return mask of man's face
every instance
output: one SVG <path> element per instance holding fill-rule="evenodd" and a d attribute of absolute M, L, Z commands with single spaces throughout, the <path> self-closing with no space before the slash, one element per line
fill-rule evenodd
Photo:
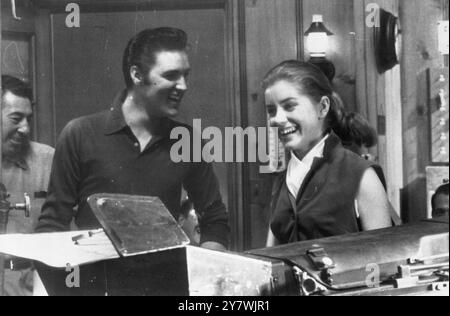
<path fill-rule="evenodd" d="M 194 209 L 191 209 L 189 213 L 187 218 L 186 218 L 182 215 L 180 215 L 179 222 L 180 225 L 186 234 L 189 238 L 191 242 L 191 245 L 199 245 L 200 241 L 200 227 L 197 214 L 196 213 Z"/>
<path fill-rule="evenodd" d="M 8 91 L 4 95 L 2 99 L 2 156 L 9 157 L 25 154 L 29 146 L 30 126 L 30 122 L 32 115 L 32 108 L 30 100 L 26 98 L 20 97 Z"/>
<path fill-rule="evenodd" d="M 190 69 L 187 53 L 183 51 L 163 51 L 156 53 L 154 65 L 147 74 L 143 74 L 144 78 L 143 83 L 135 87 L 139 101 L 144 103 L 145 108 L 150 116 L 161 117 L 173 117 L 178 114 L 181 101 L 184 94 L 187 89 L 187 79 Z"/>
<path fill-rule="evenodd" d="M 445 216 L 449 216 L 449 195 L 443 194 L 438 194 L 435 198 L 434 204 L 433 215 L 432 213 L 433 218 Z"/>

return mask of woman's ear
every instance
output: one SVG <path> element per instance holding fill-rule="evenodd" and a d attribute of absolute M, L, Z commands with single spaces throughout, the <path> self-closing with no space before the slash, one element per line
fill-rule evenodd
<path fill-rule="evenodd" d="M 323 96 L 319 104 L 319 117 L 320 119 L 324 119 L 326 117 L 330 110 L 331 102 L 328 96 Z"/>

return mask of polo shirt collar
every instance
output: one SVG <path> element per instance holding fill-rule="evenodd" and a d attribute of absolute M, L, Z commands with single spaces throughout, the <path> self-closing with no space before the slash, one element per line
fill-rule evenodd
<path fill-rule="evenodd" d="M 123 130 L 123 129 L 128 127 L 122 112 L 122 106 L 127 96 L 127 91 L 126 89 L 118 93 L 113 102 L 109 112 L 107 118 L 105 126 L 105 135 L 111 135 Z M 165 138 L 169 138 L 172 128 L 176 126 L 175 122 L 174 122 L 166 117 L 161 124 L 161 128 L 158 134 L 154 135 L 149 147 L 153 144 Z"/>
<path fill-rule="evenodd" d="M 15 164 L 20 168 L 24 170 L 25 171 L 27 171 L 29 168 L 29 166 L 26 160 L 24 159 L 19 159 Z"/>
<path fill-rule="evenodd" d="M 24 158 L 20 158 L 16 160 L 13 161 L 9 159 L 5 158 L 3 158 L 3 165 L 6 166 L 8 165 L 11 166 L 13 165 L 25 171 L 26 171 L 30 168 L 29 167 L 27 160 Z"/>
<path fill-rule="evenodd" d="M 115 98 L 108 114 L 105 126 L 105 135 L 110 135 L 118 132 L 128 126 L 123 115 L 122 110 L 122 106 L 125 99 L 127 95 L 127 90 L 125 89 L 118 94 Z"/>

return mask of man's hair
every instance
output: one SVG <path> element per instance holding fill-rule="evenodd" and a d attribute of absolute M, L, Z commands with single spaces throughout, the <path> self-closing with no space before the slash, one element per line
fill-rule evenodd
<path fill-rule="evenodd" d="M 131 88 L 134 85 L 130 73 L 130 68 L 136 65 L 143 74 L 147 74 L 153 65 L 155 64 L 156 54 L 162 51 L 182 51 L 186 49 L 187 43 L 187 34 L 183 31 L 179 29 L 168 27 L 160 27 L 162 28 L 147 29 L 139 33 L 130 40 L 125 50 L 123 57 L 123 72 L 125 81 L 127 88 Z"/>
<path fill-rule="evenodd" d="M 432 208 L 433 210 L 435 209 L 435 205 L 437 196 L 442 194 L 443 195 L 449 195 L 449 183 L 447 183 L 442 185 L 436 190 L 431 199 Z"/>
<path fill-rule="evenodd" d="M 33 99 L 33 97 L 32 90 L 29 84 L 15 77 L 8 75 L 2 75 L 1 80 L 2 98 L 8 91 L 15 95 L 20 97 L 29 99 L 31 103 Z"/>

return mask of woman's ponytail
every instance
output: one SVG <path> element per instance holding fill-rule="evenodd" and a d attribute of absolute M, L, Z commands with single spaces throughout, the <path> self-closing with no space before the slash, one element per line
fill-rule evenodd
<path fill-rule="evenodd" d="M 338 136 L 342 140 L 344 144 L 349 143 L 357 145 L 359 147 L 363 146 L 367 147 L 371 147 L 377 144 L 377 135 L 375 130 L 363 116 L 353 112 L 346 112 L 345 110 L 343 101 L 337 93 L 333 92 L 331 99 L 330 112 L 328 116 L 329 120 L 329 125 Z"/>

